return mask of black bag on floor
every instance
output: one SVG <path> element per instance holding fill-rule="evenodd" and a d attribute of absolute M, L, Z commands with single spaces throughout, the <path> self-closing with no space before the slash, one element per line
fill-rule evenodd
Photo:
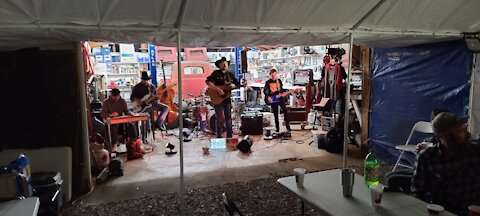
<path fill-rule="evenodd" d="M 343 128 L 341 127 L 332 127 L 327 133 L 325 140 L 325 149 L 327 152 L 334 153 L 339 153 L 343 151 L 343 138 L 344 140 L 343 132 Z"/>
<path fill-rule="evenodd" d="M 122 176 L 124 175 L 123 164 L 122 160 L 120 157 L 116 157 L 112 159 L 109 164 L 109 175 L 112 176 Z"/>

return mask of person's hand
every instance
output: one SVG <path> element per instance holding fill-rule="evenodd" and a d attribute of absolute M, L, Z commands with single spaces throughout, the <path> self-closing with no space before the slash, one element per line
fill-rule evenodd
<path fill-rule="evenodd" d="M 273 101 L 271 97 L 267 97 L 269 103 L 273 103 L 271 102 Z"/>
<path fill-rule="evenodd" d="M 119 113 L 118 112 L 114 112 L 110 114 L 110 117 L 115 117 L 119 116 Z"/>
<path fill-rule="evenodd" d="M 217 88 L 217 91 L 219 95 L 224 95 L 224 91 L 220 88 Z"/>
<path fill-rule="evenodd" d="M 420 143 L 416 145 L 416 150 L 417 154 L 421 152 L 423 150 L 427 148 L 428 148 L 428 144 L 426 143 Z"/>

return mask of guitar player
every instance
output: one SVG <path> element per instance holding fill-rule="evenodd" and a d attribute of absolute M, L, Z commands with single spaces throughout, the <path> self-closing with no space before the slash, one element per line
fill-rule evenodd
<path fill-rule="evenodd" d="M 137 141 L 138 137 L 137 128 L 131 123 L 125 123 L 119 125 L 117 124 L 111 125 L 110 131 L 112 139 L 112 152 L 117 152 L 118 136 L 121 132 L 122 134 L 125 129 L 126 134 L 129 139 L 126 144 L 128 156 L 128 160 L 133 159 L 142 158 L 143 154 L 139 149 L 135 149 L 132 143 Z M 115 88 L 111 90 L 111 94 L 109 98 L 103 102 L 102 109 L 100 114 L 103 119 L 112 118 L 131 114 L 127 107 L 126 101 L 122 98 L 121 98 L 119 89 Z"/>
<path fill-rule="evenodd" d="M 283 86 L 283 85 L 280 79 L 277 79 L 277 70 L 275 69 L 271 69 L 269 73 L 270 75 L 270 79 L 266 81 L 264 88 L 264 92 L 266 99 L 267 104 L 270 104 L 272 111 L 274 115 L 276 131 L 278 133 L 280 128 L 279 125 L 278 109 L 280 105 L 280 107 L 284 115 L 284 119 L 287 131 L 285 133 L 286 136 L 291 135 L 291 131 L 289 121 L 287 110 L 287 109 L 284 98 L 280 96 L 278 103 L 274 103 L 268 102 L 273 97 L 277 95 L 278 95 L 284 91 Z"/>
<path fill-rule="evenodd" d="M 214 91 L 215 91 L 220 95 L 226 95 L 226 91 L 230 91 L 232 85 L 239 88 L 240 84 L 235 75 L 227 70 L 229 63 L 224 56 L 221 59 L 216 61 L 215 65 L 220 69 L 213 71 L 211 75 L 207 77 L 206 82 L 207 86 Z M 214 104 L 214 106 L 216 117 L 216 132 L 217 138 L 221 138 L 222 128 L 222 113 L 224 113 L 227 134 L 227 138 L 232 138 L 233 132 L 232 128 L 231 109 L 232 108 L 231 103 L 230 94 L 227 95 L 229 96 L 225 96 L 222 102 L 218 104 Z M 224 90 L 220 88 L 225 86 L 231 87 Z"/>
<path fill-rule="evenodd" d="M 132 92 L 131 97 L 131 101 L 135 101 L 140 104 L 144 102 L 141 101 L 144 96 L 150 94 L 148 95 L 155 96 L 156 94 L 156 90 L 154 86 L 149 83 L 150 79 L 152 79 L 148 75 L 146 71 L 142 71 L 141 74 L 141 82 L 134 86 Z M 154 100 L 151 105 L 151 108 L 147 109 L 147 110 L 152 118 L 152 119 L 151 123 L 155 125 L 155 127 L 161 128 L 161 126 L 165 119 L 169 111 L 168 106 L 164 104 L 160 103 L 156 100 Z M 156 122 L 153 122 L 153 110 L 160 112 L 159 117 Z"/>

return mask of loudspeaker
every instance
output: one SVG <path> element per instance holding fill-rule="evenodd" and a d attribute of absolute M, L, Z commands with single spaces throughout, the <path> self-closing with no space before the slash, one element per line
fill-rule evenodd
<path fill-rule="evenodd" d="M 242 132 L 242 134 L 247 135 L 261 135 L 263 132 L 263 115 L 259 114 L 242 114 L 241 117 L 241 126 L 240 128 Z"/>
<path fill-rule="evenodd" d="M 478 38 L 465 38 L 465 41 L 469 50 L 471 50 L 471 51 L 476 53 L 480 52 L 480 39 Z"/>
<path fill-rule="evenodd" d="M 247 57 L 247 52 L 246 50 L 242 50 L 241 53 L 241 69 L 242 73 L 248 73 L 247 66 L 248 68 Z"/>

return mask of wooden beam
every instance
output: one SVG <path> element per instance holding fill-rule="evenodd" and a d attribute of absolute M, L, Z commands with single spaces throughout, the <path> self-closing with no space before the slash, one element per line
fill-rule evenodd
<path fill-rule="evenodd" d="M 361 112 L 362 120 L 361 118 L 362 124 L 362 130 L 361 134 L 362 148 L 365 146 L 368 146 L 368 142 L 369 136 L 368 132 L 369 124 L 370 102 L 370 85 L 371 81 L 370 60 L 370 48 L 366 47 L 362 47 L 361 51 L 362 73 L 363 74 L 362 81 L 362 97 Z"/>

